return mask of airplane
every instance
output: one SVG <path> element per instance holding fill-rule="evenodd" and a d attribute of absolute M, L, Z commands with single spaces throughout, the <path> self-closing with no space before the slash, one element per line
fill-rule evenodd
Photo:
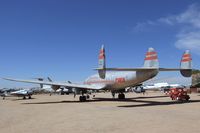
<path fill-rule="evenodd" d="M 52 93 L 53 91 L 56 93 L 60 93 L 62 95 L 67 94 L 65 95 L 69 95 L 69 93 L 74 93 L 73 90 L 73 88 L 69 87 L 71 88 L 67 88 L 64 86 L 60 86 L 60 88 L 54 91 L 53 88 L 51 86 L 47 85 L 42 85 L 41 83 L 41 88 Z M 53 80 L 49 77 L 47 77 L 47 79 L 49 82 L 53 82 Z M 44 81 L 44 78 L 40 78 L 37 80 Z M 68 81 L 66 82 L 70 83 L 72 82 Z"/>
<path fill-rule="evenodd" d="M 185 87 L 185 86 L 178 84 L 174 84 L 164 83 L 165 82 L 161 83 L 149 84 L 145 84 L 141 85 L 143 84 L 130 88 L 127 89 L 130 89 L 136 93 L 143 93 L 147 91 L 148 90 L 157 90 L 164 91 L 164 92 L 170 89 L 171 88 L 181 87 Z"/>
<path fill-rule="evenodd" d="M 32 94 L 33 96 L 33 91 L 31 89 L 25 90 L 27 89 L 24 89 L 16 91 L 10 93 L 10 95 L 19 97 L 23 97 L 23 99 L 26 99 L 27 96 L 29 100 L 30 99 L 31 99 Z"/>
<path fill-rule="evenodd" d="M 118 99 L 125 99 L 125 93 L 124 95 L 125 88 L 129 87 L 133 87 L 156 76 L 159 72 L 160 71 L 180 71 L 181 75 L 185 77 L 190 77 L 192 73 L 192 60 L 191 55 L 189 50 L 186 50 L 183 55 L 181 60 L 180 67 L 181 68 L 160 68 L 157 53 L 154 49 L 155 48 L 149 48 L 145 56 L 144 63 L 143 67 L 139 68 L 108 68 L 106 67 L 106 63 L 105 50 L 104 45 L 102 45 L 98 58 L 99 59 L 98 64 L 98 68 L 94 69 L 98 71 L 98 73 L 87 78 L 82 84 L 65 82 L 44 81 L 26 80 L 21 79 L 5 78 L 2 79 L 6 80 L 20 82 L 31 83 L 36 84 L 51 85 L 54 90 L 61 88 L 59 87 L 74 88 L 81 90 L 82 94 L 79 98 L 79 101 L 82 102 L 86 101 L 88 97 L 84 96 L 87 92 L 87 90 L 109 90 L 113 93 L 118 93 Z"/>
<path fill-rule="evenodd" d="M 32 94 L 33 96 L 33 92 L 38 92 L 42 90 L 46 90 L 48 88 L 44 88 L 43 86 L 40 88 L 37 87 L 33 88 L 26 89 L 18 88 L 10 88 L 12 89 L 8 88 L 0 89 L 0 96 L 4 98 L 2 99 L 5 100 L 5 97 L 10 97 L 14 96 L 19 97 L 23 97 L 23 99 L 26 99 L 27 96 L 29 100 L 30 99 L 31 99 Z M 39 80 L 42 81 L 42 78 L 34 78 Z"/>
<path fill-rule="evenodd" d="M 2 92 L 1 91 L 0 96 L 3 97 L 3 101 L 5 98 L 6 96 L 7 98 L 8 94 L 7 92 Z"/>
<path fill-rule="evenodd" d="M 18 88 L 2 88 L 4 89 L 0 89 L 0 96 L 4 98 L 3 99 L 4 101 L 5 97 L 9 97 L 11 92 L 18 91 L 20 89 Z"/>
<path fill-rule="evenodd" d="M 30 100 L 33 93 L 33 90 L 29 89 L 21 89 L 19 90 L 12 91 L 10 92 L 4 91 L 4 92 L 0 94 L 1 98 L 2 96 L 4 101 L 5 99 L 5 97 L 17 96 L 18 97 L 23 97 L 23 99 L 26 99 L 27 96 Z"/>

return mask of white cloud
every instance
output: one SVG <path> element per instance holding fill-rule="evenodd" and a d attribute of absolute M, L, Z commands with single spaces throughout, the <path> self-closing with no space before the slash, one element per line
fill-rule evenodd
<path fill-rule="evenodd" d="M 200 6 L 197 4 L 193 4 L 191 5 L 190 5 L 186 11 L 178 15 L 177 15 L 176 19 L 178 23 L 188 24 L 193 27 L 196 28 L 200 28 Z"/>
<path fill-rule="evenodd" d="M 180 49 L 190 49 L 194 52 L 198 54 L 200 54 L 199 51 L 200 53 L 200 31 L 190 31 L 192 32 L 181 33 L 177 35 L 177 41 L 175 42 L 175 46 Z"/>
<path fill-rule="evenodd" d="M 153 26 L 157 25 L 157 23 L 149 20 L 147 22 L 137 23 L 135 27 L 133 29 L 134 32 L 138 32 L 147 31 L 149 26 L 149 25 Z"/>
<path fill-rule="evenodd" d="M 146 27 L 159 25 L 163 25 L 164 24 L 170 26 L 179 26 L 181 27 L 176 36 L 175 46 L 180 49 L 189 49 L 196 53 L 200 55 L 200 5 L 198 4 L 193 4 L 189 6 L 188 7 L 184 12 L 178 14 L 172 15 L 165 17 L 163 17 L 153 21 L 148 20 L 150 21 L 139 23 L 135 26 L 134 31 L 145 31 L 146 29 Z"/>

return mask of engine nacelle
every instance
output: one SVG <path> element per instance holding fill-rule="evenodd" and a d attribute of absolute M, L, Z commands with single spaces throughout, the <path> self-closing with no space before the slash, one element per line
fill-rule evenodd
<path fill-rule="evenodd" d="M 59 87 L 61 86 L 52 85 L 52 89 L 55 91 L 61 88 Z"/>
<path fill-rule="evenodd" d="M 141 86 L 137 86 L 132 89 L 135 93 L 144 93 L 145 91 L 143 87 Z"/>

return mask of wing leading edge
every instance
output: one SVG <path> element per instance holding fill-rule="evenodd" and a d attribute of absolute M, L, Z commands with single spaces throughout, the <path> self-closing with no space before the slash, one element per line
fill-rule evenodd
<path fill-rule="evenodd" d="M 68 87 L 77 88 L 84 89 L 93 90 L 97 90 L 104 89 L 105 87 L 105 85 L 90 85 L 82 84 L 78 84 L 63 82 L 54 82 L 44 81 L 28 80 L 18 79 L 6 78 L 2 78 L 2 79 L 11 81 L 20 82 L 28 83 L 37 84 L 49 85 L 54 86 L 59 86 Z"/>

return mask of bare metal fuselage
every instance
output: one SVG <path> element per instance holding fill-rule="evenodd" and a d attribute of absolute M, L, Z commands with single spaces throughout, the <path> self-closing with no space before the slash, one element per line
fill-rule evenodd
<path fill-rule="evenodd" d="M 146 70 L 144 71 L 126 72 L 112 72 L 106 73 L 106 75 L 105 79 L 100 78 L 98 74 L 91 76 L 85 81 L 85 84 L 92 85 L 104 85 L 105 87 L 105 89 L 113 90 L 117 90 L 124 89 L 127 87 L 129 87 L 137 85 L 141 83 L 154 77 L 158 74 L 158 70 Z"/>

